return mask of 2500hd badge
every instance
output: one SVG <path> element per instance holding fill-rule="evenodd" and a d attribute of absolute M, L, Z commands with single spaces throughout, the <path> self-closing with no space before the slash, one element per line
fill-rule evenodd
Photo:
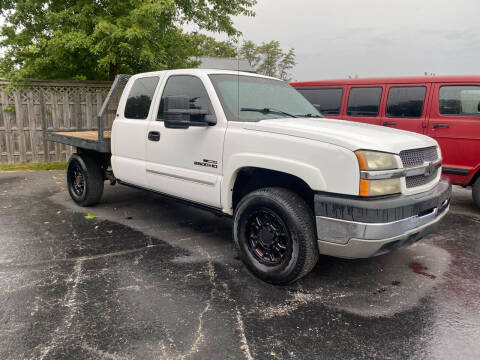
<path fill-rule="evenodd" d="M 203 159 L 203 161 L 196 161 L 195 160 L 194 165 L 208 167 L 214 168 L 218 168 L 218 162 L 214 160 L 211 160 Z"/>

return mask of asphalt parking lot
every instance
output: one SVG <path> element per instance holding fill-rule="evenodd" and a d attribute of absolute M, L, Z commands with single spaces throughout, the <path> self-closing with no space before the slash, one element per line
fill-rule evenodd
<path fill-rule="evenodd" d="M 269 286 L 250 275 L 235 255 L 231 240 L 231 220 L 148 193 L 119 186 L 111 187 L 107 185 L 102 204 L 88 210 L 75 206 L 66 192 L 63 172 L 0 173 L 0 359 L 333 359 L 375 358 L 386 359 L 480 359 L 480 211 L 474 207 L 468 191 L 456 187 L 452 208 L 436 233 L 408 248 L 372 259 L 350 261 L 324 257 L 311 274 L 294 285 L 283 287 Z M 84 218 L 90 211 L 96 218 Z"/>

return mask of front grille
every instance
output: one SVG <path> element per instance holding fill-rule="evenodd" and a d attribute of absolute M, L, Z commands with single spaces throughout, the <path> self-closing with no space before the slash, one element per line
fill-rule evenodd
<path fill-rule="evenodd" d="M 429 162 L 438 160 L 438 155 L 437 146 L 430 147 L 417 149 L 401 151 L 400 153 L 400 157 L 402 161 L 404 168 L 409 168 L 418 166 L 422 166 L 425 162 Z"/>
<path fill-rule="evenodd" d="M 424 185 L 429 183 L 434 180 L 437 177 L 439 169 L 436 169 L 432 174 L 428 176 L 423 175 L 418 175 L 414 176 L 406 177 L 406 187 L 408 188 L 412 188 Z"/>
<path fill-rule="evenodd" d="M 421 166 L 429 162 L 433 162 L 439 160 L 439 156 L 438 151 L 436 145 L 431 147 L 423 148 L 401 151 L 400 156 L 404 168 L 411 168 Z M 422 186 L 434 181 L 438 174 L 438 169 L 428 176 L 422 175 L 418 175 L 414 176 L 406 177 L 406 188 L 412 188 Z"/>

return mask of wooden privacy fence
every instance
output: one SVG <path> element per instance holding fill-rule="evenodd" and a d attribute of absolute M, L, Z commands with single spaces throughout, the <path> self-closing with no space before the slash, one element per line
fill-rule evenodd
<path fill-rule="evenodd" d="M 44 141 L 42 133 L 46 130 L 89 130 L 98 128 L 97 115 L 110 88 L 112 82 L 72 81 L 33 81 L 23 88 L 11 90 L 8 94 L 4 91 L 8 84 L 8 80 L 0 80 L 0 163 L 48 162 L 66 160 L 72 153 L 72 148 L 61 144 Z"/>

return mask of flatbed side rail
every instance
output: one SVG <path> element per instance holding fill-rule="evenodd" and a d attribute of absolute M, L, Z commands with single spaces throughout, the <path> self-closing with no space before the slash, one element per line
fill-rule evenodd
<path fill-rule="evenodd" d="M 116 76 L 107 96 L 97 116 L 98 122 L 98 141 L 102 143 L 104 140 L 104 132 L 106 129 L 110 129 L 116 116 L 116 113 L 120 98 L 127 83 L 131 75 L 124 74 L 120 74 Z"/>
<path fill-rule="evenodd" d="M 44 140 L 61 143 L 75 147 L 92 150 L 104 153 L 108 153 L 112 150 L 110 148 L 111 128 L 117 114 L 117 108 L 124 89 L 131 75 L 119 74 L 116 77 L 97 115 L 98 129 L 73 129 L 58 131 L 53 130 L 44 132 Z"/>

